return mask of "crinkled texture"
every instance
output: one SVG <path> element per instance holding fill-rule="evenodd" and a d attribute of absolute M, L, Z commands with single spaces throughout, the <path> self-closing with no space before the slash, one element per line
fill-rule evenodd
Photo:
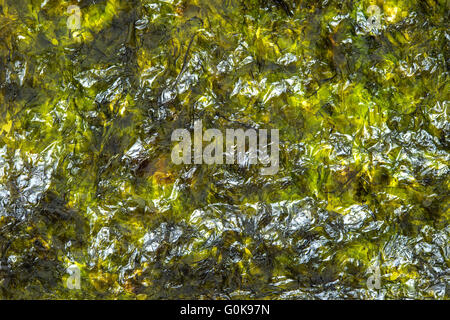
<path fill-rule="evenodd" d="M 81 30 L 68 30 L 68 1 L 1 0 L 0 5 L 0 267 L 0 298 L 169 299 L 181 298 L 202 299 L 399 299 L 450 299 L 449 152 L 450 143 L 448 62 L 449 56 L 448 10 L 446 1 L 396 0 L 379 1 L 381 16 L 379 24 L 372 22 L 367 10 L 372 1 L 244 0 L 109 0 L 76 2 L 81 12 Z M 235 165 L 175 165 L 170 161 L 172 131 L 179 127 L 192 130 L 195 119 L 202 119 L 205 128 L 274 128 L 280 130 L 280 170 L 273 176 L 260 176 L 260 165 L 243 167 Z M 70 290 L 66 285 L 68 266 L 75 264 L 81 271 L 81 290 Z M 367 285 L 377 267 L 381 276 L 379 289 Z"/>

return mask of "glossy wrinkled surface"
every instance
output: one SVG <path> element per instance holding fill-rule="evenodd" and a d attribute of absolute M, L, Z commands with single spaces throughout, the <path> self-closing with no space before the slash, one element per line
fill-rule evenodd
<path fill-rule="evenodd" d="M 449 160 L 449 53 L 448 2 L 444 0 L 354 1 L 245 1 L 229 0 L 153 1 L 85 0 L 70 2 L 47 0 L 0 0 L 0 298 L 194 299 L 417 298 L 449 299 L 450 293 Z M 177 128 L 191 129 L 194 119 L 202 119 L 205 128 L 275 128 L 280 130 L 280 171 L 272 176 L 260 176 L 259 166 L 215 165 L 173 165 L 170 158 L 172 131 Z M 66 288 L 67 266 L 75 264 L 81 269 L 81 291 Z M 81 11 L 81 29 L 76 32 L 67 28 L 67 6 L 77 4 Z M 375 3 L 381 10 L 380 25 L 369 28 L 367 8 Z M 367 282 L 376 266 L 380 270 L 381 288 L 368 289 Z"/>

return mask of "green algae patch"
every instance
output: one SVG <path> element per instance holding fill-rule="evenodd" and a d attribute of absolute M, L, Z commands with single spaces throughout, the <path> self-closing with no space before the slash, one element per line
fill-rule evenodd
<path fill-rule="evenodd" d="M 449 14 L 447 1 L 365 1 L 233 0 L 161 1 L 139 0 L 62 1 L 0 0 L 0 299 L 328 299 L 399 299 L 449 299 L 450 270 L 449 87 Z M 263 177 L 258 166 L 173 164 L 171 133 L 180 127 L 192 131 L 195 120 L 202 120 L 206 128 L 258 128 L 280 130 L 280 164 L 277 174 Z M 80 289 L 69 288 L 69 265 L 79 270 Z M 378 269 L 380 286 L 374 289 L 367 283 Z"/>

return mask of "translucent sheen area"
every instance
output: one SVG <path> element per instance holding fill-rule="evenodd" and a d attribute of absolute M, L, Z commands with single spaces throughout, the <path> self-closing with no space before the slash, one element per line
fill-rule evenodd
<path fill-rule="evenodd" d="M 450 234 L 449 9 L 447 0 L 129 0 L 0 0 L 0 299 L 450 299 Z M 275 175 L 260 175 L 261 165 L 173 164 L 171 133 L 179 127 L 192 131 L 196 119 L 201 119 L 205 128 L 280 129 L 280 167 Z M 79 267 L 81 290 L 68 289 L 69 265 Z M 376 268 L 379 272 L 380 288 L 367 286 Z M 78 5 L 79 14 L 67 10 L 69 5 Z M 367 10 L 373 4 L 379 12 Z"/>

